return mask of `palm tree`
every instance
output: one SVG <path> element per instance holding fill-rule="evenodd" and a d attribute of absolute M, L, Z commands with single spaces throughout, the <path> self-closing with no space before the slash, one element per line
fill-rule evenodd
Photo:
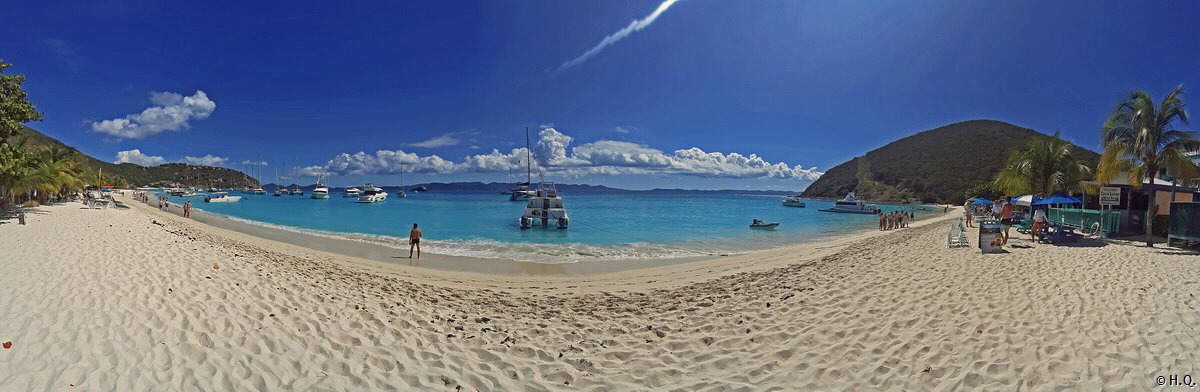
<path fill-rule="evenodd" d="M 1031 194 L 1047 196 L 1056 192 L 1082 191 L 1084 182 L 1091 176 L 1091 170 L 1085 162 L 1074 159 L 1070 143 L 1060 138 L 1060 131 L 1051 136 L 1036 136 L 1027 144 L 1026 148 L 1012 151 L 1004 167 L 994 181 L 995 188 L 1009 195 L 1018 195 Z"/>
<path fill-rule="evenodd" d="M 1146 181 L 1152 181 L 1163 168 L 1183 176 L 1186 183 L 1195 173 L 1194 164 L 1187 158 L 1187 153 L 1200 150 L 1200 143 L 1193 132 L 1175 130 L 1172 124 L 1177 121 L 1188 125 L 1188 117 L 1182 97 L 1183 92 L 1181 84 L 1168 94 L 1156 107 L 1151 97 L 1145 91 L 1134 91 L 1127 100 L 1117 105 L 1104 125 L 1102 139 L 1104 150 L 1098 172 L 1097 181 L 1102 184 L 1108 183 L 1121 173 L 1128 173 L 1131 185 L 1138 188 Z M 1152 229 L 1156 206 L 1152 192 L 1151 199 L 1145 215 L 1146 246 L 1152 246 Z"/>

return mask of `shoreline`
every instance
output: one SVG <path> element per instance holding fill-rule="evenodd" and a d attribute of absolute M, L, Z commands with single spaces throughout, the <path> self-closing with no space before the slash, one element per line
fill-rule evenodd
<path fill-rule="evenodd" d="M 864 239 L 896 232 L 865 228 L 835 237 L 820 237 L 801 243 L 731 254 L 707 255 L 681 257 L 628 259 L 602 259 L 557 263 L 544 263 L 506 259 L 448 255 L 424 252 L 420 260 L 408 258 L 404 249 L 373 242 L 308 233 L 300 230 L 272 227 L 265 224 L 243 222 L 224 215 L 205 212 L 194 208 L 190 220 L 212 228 L 225 230 L 264 240 L 282 243 L 315 251 L 391 265 L 414 267 L 424 269 L 509 276 L 589 276 L 666 267 L 699 262 L 713 262 L 730 259 L 753 258 L 764 252 L 803 252 L 835 246 L 842 246 Z M 182 207 L 176 202 L 162 212 L 153 205 L 135 200 L 131 195 L 120 194 L 120 201 L 149 215 L 159 214 L 183 221 L 189 220 L 182 217 Z M 952 212 L 911 222 L 909 229 L 935 223 L 954 216 Z"/>
<path fill-rule="evenodd" d="M 936 390 L 1143 389 L 1156 375 L 1177 374 L 1200 362 L 1199 341 L 1193 330 L 1200 263 L 1197 253 L 1086 239 L 1062 247 L 1016 240 L 1005 254 L 981 254 L 977 248 L 946 248 L 946 232 L 956 214 L 920 222 L 909 228 L 709 260 L 602 273 L 508 275 L 410 266 L 346 256 L 266 239 L 186 219 L 133 202 L 130 209 L 86 210 L 77 202 L 32 209 L 26 226 L 0 221 L 0 247 L 12 256 L 0 261 L 0 342 L 12 342 L 12 348 L 0 350 L 0 385 L 13 390 L 154 390 L 166 385 L 179 390 L 599 390 Z"/>

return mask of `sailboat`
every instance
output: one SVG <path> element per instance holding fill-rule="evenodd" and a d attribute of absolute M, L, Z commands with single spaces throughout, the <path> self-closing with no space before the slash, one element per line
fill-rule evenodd
<path fill-rule="evenodd" d="M 515 188 L 510 191 L 510 201 L 527 201 L 532 197 L 537 195 L 536 191 L 530 189 L 531 179 L 531 157 L 529 135 L 528 128 L 526 128 L 526 149 L 527 155 L 526 159 L 527 167 L 527 181 L 525 182 L 515 184 Z"/>
<path fill-rule="evenodd" d="M 402 166 L 400 173 L 400 185 L 396 195 L 395 196 L 399 198 L 404 198 L 406 197 L 406 193 L 404 189 L 404 184 L 403 177 L 404 171 Z"/>
<path fill-rule="evenodd" d="M 276 179 L 275 182 L 275 189 L 273 193 L 273 195 L 277 197 L 282 195 L 284 193 L 281 189 L 280 182 L 278 174 L 278 168 L 275 168 Z"/>

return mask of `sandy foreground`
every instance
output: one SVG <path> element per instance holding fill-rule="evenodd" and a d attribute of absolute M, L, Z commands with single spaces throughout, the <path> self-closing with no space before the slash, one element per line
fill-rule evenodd
<path fill-rule="evenodd" d="M 1008 254 L 982 255 L 974 248 L 948 249 L 945 244 L 949 219 L 934 219 L 909 229 L 710 260 L 586 276 L 502 276 L 440 270 L 340 256 L 190 222 L 139 205 L 130 210 L 86 210 L 76 203 L 40 208 L 27 225 L 0 223 L 0 342 L 12 341 L 11 349 L 0 349 L 0 391 L 460 390 L 934 390 L 1145 390 L 1157 388 L 1156 376 L 1200 376 L 1200 256 L 1175 250 L 1090 241 L 1070 247 L 1019 243 Z"/>

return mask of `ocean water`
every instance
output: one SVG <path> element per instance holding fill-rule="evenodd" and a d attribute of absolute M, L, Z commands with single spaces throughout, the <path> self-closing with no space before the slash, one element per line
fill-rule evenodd
<path fill-rule="evenodd" d="M 700 193 L 628 193 L 612 194 L 562 193 L 571 221 L 570 229 L 543 228 L 520 230 L 518 220 L 526 203 L 509 201 L 507 196 L 493 193 L 443 192 L 410 193 L 407 198 L 391 198 L 382 203 L 361 204 L 337 194 L 326 200 L 311 199 L 308 194 L 300 196 L 249 195 L 231 192 L 244 198 L 238 203 L 204 203 L 202 198 L 189 198 L 197 209 L 254 223 L 318 234 L 380 243 L 407 249 L 407 235 L 413 223 L 418 223 L 425 234 L 422 249 L 430 253 L 552 263 L 639 258 L 658 258 L 740 253 L 806 242 L 877 227 L 878 218 L 873 215 L 826 213 L 817 210 L 831 206 L 832 201 L 808 200 L 806 208 L 782 207 L 780 197 L 755 195 L 716 195 Z M 885 211 L 902 210 L 915 212 L 919 218 L 941 213 L 940 209 L 911 205 L 879 205 Z M 775 230 L 749 229 L 748 224 L 755 218 L 782 224 Z M 185 199 L 172 197 L 172 202 L 181 203 Z"/>

